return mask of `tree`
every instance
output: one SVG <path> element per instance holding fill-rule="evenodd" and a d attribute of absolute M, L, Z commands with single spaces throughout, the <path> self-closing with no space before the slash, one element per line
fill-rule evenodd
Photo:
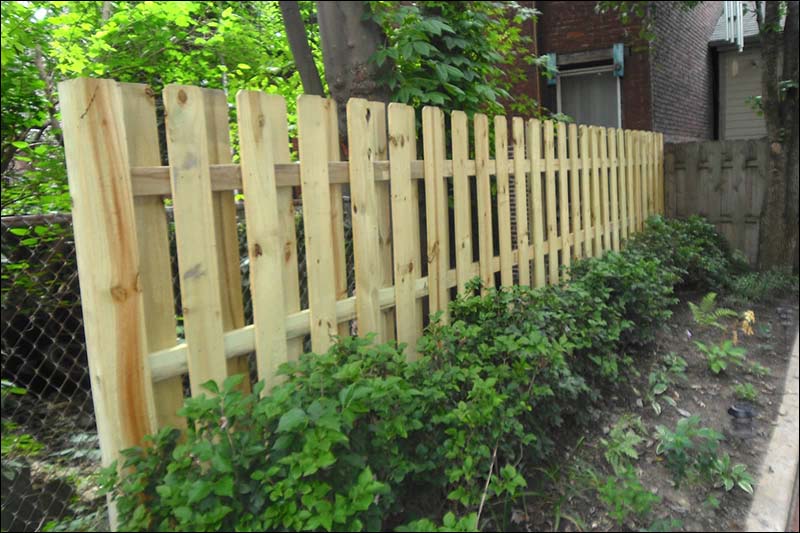
<path fill-rule="evenodd" d="M 304 92 L 308 94 L 324 96 L 324 90 L 318 70 L 309 44 L 304 22 L 297 1 L 280 1 L 279 4 L 293 57 L 302 81 Z"/>
<path fill-rule="evenodd" d="M 800 136 L 797 128 L 800 123 L 798 93 L 798 15 L 800 9 L 797 2 L 771 2 L 756 2 L 756 10 L 762 46 L 761 52 L 763 64 L 761 106 L 766 120 L 769 155 L 766 195 L 761 217 L 760 231 L 759 264 L 762 268 L 791 265 L 798 270 L 798 214 L 800 167 L 798 163 Z M 785 13 L 785 20 L 781 29 L 781 17 Z"/>
<path fill-rule="evenodd" d="M 800 222 L 798 215 L 800 180 L 799 154 L 800 136 L 798 129 L 800 122 L 800 103 L 798 99 L 798 39 L 798 14 L 800 7 L 797 1 L 756 1 L 754 7 L 758 23 L 763 66 L 760 97 L 755 98 L 758 109 L 765 117 L 769 155 L 767 175 L 767 189 L 761 213 L 758 266 L 763 269 L 779 266 L 792 266 L 798 271 L 798 234 Z M 655 36 L 650 29 L 653 22 L 647 2 L 605 1 L 597 3 L 599 11 L 616 11 L 625 24 L 634 17 L 644 21 L 640 35 L 651 42 Z M 681 8 L 690 9 L 701 3 L 696 1 L 680 2 Z"/>

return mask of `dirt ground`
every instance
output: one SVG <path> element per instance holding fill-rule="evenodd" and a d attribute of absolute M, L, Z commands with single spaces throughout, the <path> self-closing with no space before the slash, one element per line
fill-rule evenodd
<path fill-rule="evenodd" d="M 683 293 L 673 311 L 673 316 L 661 331 L 650 353 L 637 356 L 639 377 L 592 412 L 594 423 L 586 430 L 564 438 L 564 450 L 553 467 L 540 469 L 528 476 L 530 493 L 523 503 L 523 508 L 513 512 L 510 527 L 519 531 L 596 531 L 625 530 L 742 531 L 753 497 L 737 487 L 728 492 L 704 482 L 684 483 L 678 489 L 673 486 L 672 477 L 657 452 L 656 425 L 662 425 L 672 430 L 680 418 L 695 415 L 701 417 L 701 425 L 713 428 L 726 436 L 719 451 L 730 453 L 732 463 L 744 463 L 758 485 L 757 473 L 774 427 L 798 317 L 798 295 L 790 294 L 770 303 L 741 308 L 728 305 L 723 299 L 719 304 L 741 313 L 752 308 L 756 317 L 753 336 L 739 335 L 739 345 L 747 349 L 745 367 L 730 366 L 718 376 L 709 371 L 705 355 L 692 342 L 717 343 L 731 335 L 713 327 L 698 327 L 687 305 L 688 301 L 699 302 L 703 294 Z M 625 415 L 639 416 L 645 428 L 645 440 L 637 449 L 639 457 L 633 463 L 641 484 L 662 498 L 650 515 L 640 520 L 629 518 L 620 526 L 609 517 L 607 509 L 587 480 L 586 471 L 593 471 L 602 479 L 614 473 L 604 457 L 605 448 L 601 443 L 615 422 Z M 661 400 L 662 413 L 658 416 L 646 396 L 649 373 L 666 353 L 682 356 L 688 363 L 685 382 L 672 383 L 664 394 L 674 398 L 675 407 Z M 758 392 L 752 427 L 735 427 L 728 410 L 736 401 L 733 388 L 740 383 L 751 383 Z M 770 368 L 770 375 L 760 376 L 748 370 L 753 361 Z M 718 506 L 708 501 L 709 494 L 719 500 Z"/>

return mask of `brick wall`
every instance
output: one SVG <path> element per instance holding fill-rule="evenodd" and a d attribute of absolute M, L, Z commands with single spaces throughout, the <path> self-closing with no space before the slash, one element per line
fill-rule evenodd
<path fill-rule="evenodd" d="M 683 142 L 713 138 L 715 117 L 713 53 L 707 43 L 722 10 L 722 2 L 705 2 L 688 11 L 678 8 L 679 2 L 656 2 L 654 6 L 654 30 L 656 38 L 652 46 L 651 77 L 654 129 L 664 133 L 665 142 Z"/>
<path fill-rule="evenodd" d="M 557 2 L 536 2 L 536 7 L 542 12 L 538 24 L 540 54 L 551 52 L 561 54 L 611 48 L 614 43 L 623 42 L 627 47 L 622 82 L 622 127 L 632 129 L 653 129 L 650 78 L 650 62 L 647 46 L 640 43 L 637 37 L 640 27 L 638 21 L 623 26 L 616 15 L 612 13 L 602 15 L 595 13 L 595 1 Z M 543 104 L 553 111 L 557 110 L 556 89 L 543 81 L 541 85 Z"/>

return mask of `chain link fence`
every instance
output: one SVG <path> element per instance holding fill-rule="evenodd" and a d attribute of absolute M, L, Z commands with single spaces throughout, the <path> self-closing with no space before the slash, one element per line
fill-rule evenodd
<path fill-rule="evenodd" d="M 2 531 L 79 530 L 107 530 L 105 499 L 97 495 L 96 476 L 100 467 L 100 451 L 96 430 L 84 335 L 78 275 L 71 218 L 69 214 L 1 217 L 0 224 L 2 272 L 2 317 L 1 321 L 2 385 Z M 249 268 L 243 207 L 238 208 L 238 224 L 243 286 L 243 297 L 246 323 L 252 323 L 252 306 L 249 290 Z M 307 299 L 302 214 L 298 207 L 297 225 L 299 270 L 302 308 L 307 307 Z M 349 295 L 354 293 L 352 236 L 349 202 L 346 198 L 344 209 Z M 178 269 L 171 209 L 165 211 L 169 221 L 173 279 L 176 298 L 180 298 Z M 180 301 L 176 301 L 176 316 L 180 311 Z M 252 372 L 257 365 L 251 361 Z"/>

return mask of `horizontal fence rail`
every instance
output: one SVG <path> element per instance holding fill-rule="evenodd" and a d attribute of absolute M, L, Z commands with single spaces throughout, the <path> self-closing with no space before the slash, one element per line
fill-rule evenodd
<path fill-rule="evenodd" d="M 317 96 L 301 96 L 297 104 L 299 161 L 291 160 L 285 100 L 278 96 L 246 90 L 237 95 L 239 164 L 232 163 L 226 96 L 221 91 L 171 84 L 163 92 L 169 165 L 162 165 L 153 92 L 147 86 L 95 79 L 77 79 L 59 84 L 88 354 L 99 435 L 106 465 L 159 426 L 186 424 L 175 414 L 183 401 L 182 379 L 188 374 L 191 394 L 199 394 L 202 383 L 248 371 L 247 355 L 255 351 L 257 378 L 274 387 L 278 365 L 300 355 L 308 338 L 313 352 L 326 351 L 336 335 L 375 332 L 378 341 L 406 342 L 409 358 L 429 316 L 441 310 L 446 318 L 448 302 L 478 275 L 485 287 L 519 285 L 541 286 L 565 280 L 571 260 L 615 250 L 653 214 L 664 212 L 662 135 L 656 133 L 511 118 L 452 112 L 449 117 L 435 106 L 422 109 L 420 140 L 412 107 L 351 99 L 347 107 L 348 161 L 340 159 L 335 103 Z M 244 323 L 234 194 L 244 195 L 253 324 Z M 177 245 L 184 342 L 178 343 L 167 224 L 163 200 L 171 197 Z M 344 220 L 346 186 L 349 190 L 355 289 L 349 292 Z M 302 237 L 296 232 L 293 187 L 302 191 Z M 301 309 L 300 271 L 307 277 L 308 305 Z M 298 263 L 298 238 L 304 243 L 305 261 Z"/>

